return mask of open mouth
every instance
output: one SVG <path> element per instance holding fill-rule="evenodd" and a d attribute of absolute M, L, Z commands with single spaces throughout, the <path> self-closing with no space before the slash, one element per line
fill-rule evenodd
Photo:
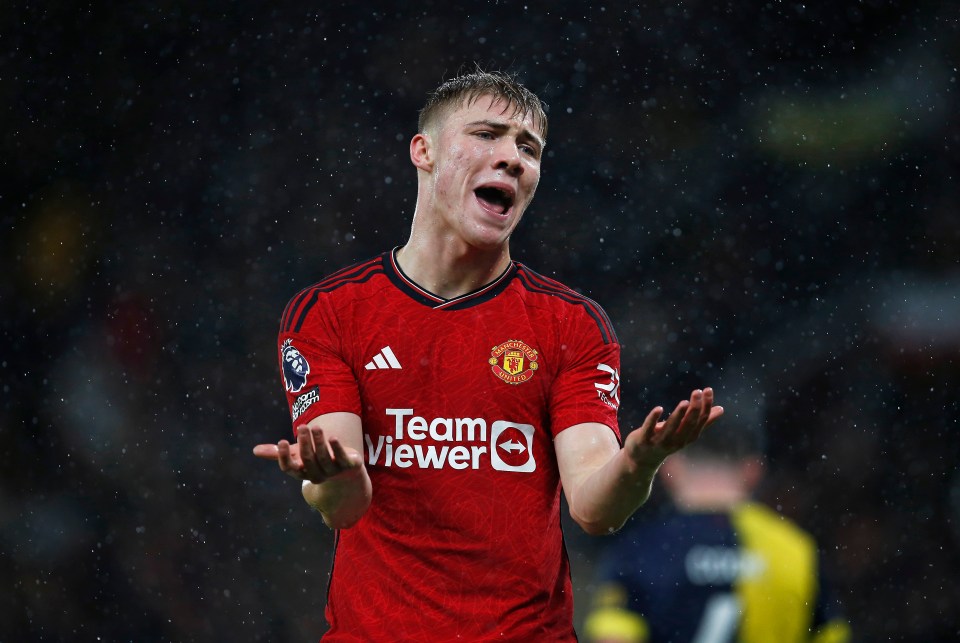
<path fill-rule="evenodd" d="M 501 215 L 505 215 L 513 205 L 514 195 L 507 190 L 496 187 L 488 186 L 483 186 L 474 190 L 476 196 L 484 208 Z"/>

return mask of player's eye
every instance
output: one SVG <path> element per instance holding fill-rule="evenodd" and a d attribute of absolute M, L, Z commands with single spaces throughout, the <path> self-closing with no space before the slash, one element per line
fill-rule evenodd
<path fill-rule="evenodd" d="M 539 158 L 539 150 L 535 147 L 530 145 L 524 144 L 520 144 L 519 148 L 522 152 L 535 158 Z"/>

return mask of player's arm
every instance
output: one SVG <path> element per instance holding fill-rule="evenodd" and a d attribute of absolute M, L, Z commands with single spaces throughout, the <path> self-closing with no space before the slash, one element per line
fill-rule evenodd
<path fill-rule="evenodd" d="M 305 425 L 298 426 L 296 443 L 281 440 L 278 444 L 263 444 L 255 446 L 254 453 L 258 457 L 276 461 L 283 472 L 303 482 L 302 493 L 308 504 L 321 513 L 325 523 L 333 529 L 347 528 L 357 523 L 369 507 L 372 496 L 372 484 L 363 462 L 363 444 L 361 420 L 355 413 L 337 412 L 318 416 Z"/>
<path fill-rule="evenodd" d="M 655 474 L 666 457 L 697 439 L 703 430 L 722 415 L 723 407 L 713 406 L 713 390 L 708 388 L 693 392 L 689 401 L 682 401 L 665 421 L 658 421 L 664 409 L 656 407 L 648 415 L 642 425 L 627 436 L 622 450 L 610 428 L 598 423 L 577 424 L 562 431 L 555 437 L 555 449 L 562 483 L 572 517 L 588 533 L 596 535 L 613 532 L 620 528 L 635 510 L 648 499 Z"/>

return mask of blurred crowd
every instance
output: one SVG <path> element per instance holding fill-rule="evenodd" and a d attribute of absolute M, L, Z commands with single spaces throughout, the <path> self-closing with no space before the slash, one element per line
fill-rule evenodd
<path fill-rule="evenodd" d="M 3 641 L 304 641 L 319 636 L 333 536 L 301 501 L 296 483 L 250 455 L 253 444 L 290 436 L 274 343 L 283 306 L 293 293 L 334 270 L 404 242 L 413 208 L 415 176 L 406 151 L 425 92 L 466 64 L 512 70 L 550 105 L 550 132 L 539 193 L 514 239 L 514 258 L 583 292 L 607 308 L 623 345 L 622 427 L 627 431 L 654 404 L 670 405 L 698 386 L 713 385 L 730 421 L 754 423 L 766 432 L 768 476 L 759 497 L 815 534 L 858 640 L 956 641 L 960 600 L 960 445 L 955 384 L 960 381 L 960 208 L 956 161 L 960 140 L 958 5 L 936 1 L 545 3 L 319 3 L 187 3 L 161 0 L 120 4 L 16 3 L 0 8 L 0 164 L 0 468 L 0 569 Z M 591 591 L 591 562 L 604 541 L 577 533 L 567 531 L 578 606 Z M 648 512 L 665 500 L 657 490 Z"/>

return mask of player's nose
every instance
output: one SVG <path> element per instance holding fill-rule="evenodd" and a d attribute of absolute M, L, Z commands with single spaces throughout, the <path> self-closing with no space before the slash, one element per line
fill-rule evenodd
<path fill-rule="evenodd" d="M 506 172 L 513 176 L 520 176 L 524 171 L 522 160 L 516 141 L 508 136 L 504 136 L 498 142 L 494 149 L 493 156 L 493 164 L 495 169 L 508 171 Z"/>

